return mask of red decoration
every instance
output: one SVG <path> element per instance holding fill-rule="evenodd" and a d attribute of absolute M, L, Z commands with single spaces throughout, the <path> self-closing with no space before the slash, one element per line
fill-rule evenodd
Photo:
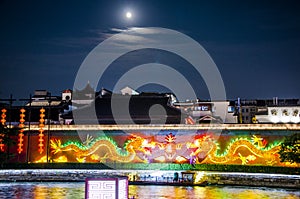
<path fill-rule="evenodd" d="M 6 109 L 2 109 L 1 112 L 2 112 L 1 117 L 1 122 L 3 126 L 6 124 L 6 120 L 5 117 L 6 119 L 6 114 L 7 110 Z"/>
<path fill-rule="evenodd" d="M 42 154 L 44 150 L 44 133 L 43 135 L 44 129 L 42 128 L 46 125 L 44 125 L 45 120 L 44 119 L 45 115 L 44 112 L 45 114 L 45 109 L 43 108 L 41 109 L 40 110 L 40 118 L 39 122 L 40 120 L 39 128 L 40 126 L 39 132 L 40 132 L 38 136 L 39 136 L 39 140 L 37 141 L 39 141 L 38 148 L 39 153 Z"/>
<path fill-rule="evenodd" d="M 170 143 L 175 142 L 176 138 L 172 133 L 170 133 L 165 137 L 165 141 L 168 143 Z"/>
<path fill-rule="evenodd" d="M 268 143 L 269 142 L 265 139 L 263 139 L 262 143 L 263 147 L 267 147 L 266 146 Z"/>
<path fill-rule="evenodd" d="M 6 109 L 2 109 L 1 112 L 2 112 L 1 117 L 1 122 L 4 127 L 6 125 L 6 121 L 5 117 L 6 119 L 6 114 L 7 110 Z M 0 149 L 3 153 L 4 151 L 5 143 L 4 145 L 3 140 L 4 134 L 0 134 Z"/>
<path fill-rule="evenodd" d="M 195 120 L 190 116 L 189 116 L 185 118 L 185 124 L 189 124 L 192 125 L 196 124 Z"/>
<path fill-rule="evenodd" d="M 21 154 L 23 150 L 23 145 L 24 147 L 23 143 L 24 139 L 23 140 L 24 134 L 23 135 L 24 130 L 25 129 L 23 129 L 25 125 L 24 126 L 25 118 L 24 120 L 25 115 L 24 112 L 25 114 L 25 109 L 21 108 L 23 109 L 20 109 L 21 115 L 20 113 L 20 118 L 19 129 L 20 127 L 19 133 L 18 144 L 18 148 L 17 150 L 19 154 Z"/>

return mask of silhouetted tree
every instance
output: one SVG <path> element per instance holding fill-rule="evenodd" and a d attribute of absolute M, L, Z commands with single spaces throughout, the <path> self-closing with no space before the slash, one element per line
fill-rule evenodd
<path fill-rule="evenodd" d="M 9 153 L 9 147 L 15 144 L 16 144 L 14 140 L 11 139 L 11 136 L 16 136 L 18 134 L 19 128 L 8 128 L 7 126 L 0 124 L 0 139 L 2 140 L 1 143 L 3 143 L 5 146 L 6 150 L 2 151 L 0 149 L 0 158 L 1 164 L 8 162 L 9 160 L 12 156 L 13 155 Z"/>

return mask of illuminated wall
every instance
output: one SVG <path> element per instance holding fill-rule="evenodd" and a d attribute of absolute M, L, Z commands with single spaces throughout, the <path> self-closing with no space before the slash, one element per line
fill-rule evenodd
<path fill-rule="evenodd" d="M 85 133 L 79 137 L 76 131 L 66 131 L 62 132 L 52 132 L 49 138 L 49 151 L 48 156 L 49 162 L 66 162 L 95 163 L 99 162 L 104 163 L 162 163 L 219 164 L 256 165 L 283 166 L 300 166 L 299 164 L 281 163 L 278 152 L 280 148 L 280 143 L 287 137 L 295 132 L 283 131 L 231 131 L 233 132 L 225 131 L 219 136 L 211 132 L 203 131 L 167 131 L 153 132 L 149 131 L 139 132 L 107 131 L 103 132 L 91 131 Z M 47 157 L 46 149 L 41 155 L 38 151 L 38 134 L 30 136 L 30 155 L 29 162 L 47 162 Z M 47 134 L 45 134 L 45 140 L 47 140 Z M 45 145 L 47 149 L 47 143 Z"/>

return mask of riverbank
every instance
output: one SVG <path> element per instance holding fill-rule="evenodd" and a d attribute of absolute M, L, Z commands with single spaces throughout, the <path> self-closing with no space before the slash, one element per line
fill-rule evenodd
<path fill-rule="evenodd" d="M 187 164 L 165 163 L 150 163 L 152 164 L 144 163 L 118 163 L 114 162 L 114 163 L 55 163 L 10 163 L 0 164 L 0 169 L 14 169 L 18 170 L 23 169 L 30 169 L 34 170 L 39 169 L 61 169 L 72 170 L 76 169 L 97 170 L 148 170 L 155 171 L 159 170 L 166 171 L 180 171 L 184 170 L 189 171 L 227 172 L 250 173 L 280 174 L 295 175 L 300 175 L 300 167 L 283 167 L 269 166 L 237 165 L 215 164 Z"/>
<path fill-rule="evenodd" d="M 187 173 L 187 171 L 160 171 L 138 170 L 134 171 L 130 170 L 112 170 L 82 169 L 9 169 L 0 170 L 0 182 L 19 182 L 23 181 L 30 182 L 34 181 L 37 182 L 76 182 L 85 181 L 86 178 L 93 177 L 91 178 L 113 175 L 122 175 L 129 176 L 129 184 L 154 185 L 162 185 L 187 186 L 221 185 L 240 186 L 276 187 L 300 189 L 300 175 L 272 174 L 250 173 L 225 172 L 193 171 L 194 177 L 194 183 L 191 183 L 185 179 L 180 178 L 174 182 L 174 173 Z"/>

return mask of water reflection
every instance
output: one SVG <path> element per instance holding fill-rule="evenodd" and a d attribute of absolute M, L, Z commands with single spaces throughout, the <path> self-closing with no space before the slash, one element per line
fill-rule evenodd
<path fill-rule="evenodd" d="M 29 183 L 0 183 L 0 199 L 5 199 L 9 198 L 16 199 L 68 199 L 80 199 L 84 198 L 84 183 L 43 183 L 31 182 Z"/>
<path fill-rule="evenodd" d="M 296 199 L 300 198 L 300 191 L 296 190 L 275 189 L 265 188 L 234 187 L 216 187 L 212 186 L 204 187 L 190 187 L 156 186 L 137 186 L 129 185 L 129 193 L 130 197 L 135 196 L 135 199 L 200 199 L 204 198 L 217 199 L 286 199 Z M 0 183 L 0 199 L 6 199 L 8 198 L 17 199 L 84 199 L 84 183 L 75 183 L 70 183 Z"/>
<path fill-rule="evenodd" d="M 267 188 L 261 188 L 239 187 L 217 187 L 213 186 L 203 187 L 189 187 L 153 186 L 129 186 L 130 196 L 135 196 L 135 198 L 146 199 L 150 199 L 154 198 L 159 199 L 208 199 L 206 198 L 213 199 L 300 199 L 300 191 L 294 190 L 275 189 Z"/>

